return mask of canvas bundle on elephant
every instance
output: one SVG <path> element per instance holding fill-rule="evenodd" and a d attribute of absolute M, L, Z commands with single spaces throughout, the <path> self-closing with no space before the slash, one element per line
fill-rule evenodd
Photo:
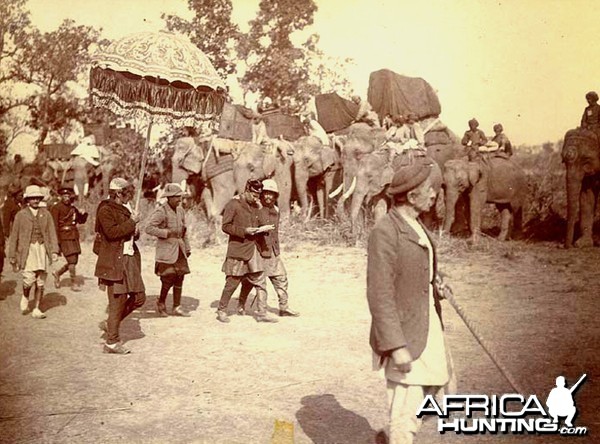
<path fill-rule="evenodd" d="M 173 176 L 176 176 L 176 169 L 180 168 L 189 173 L 198 174 L 202 167 L 202 162 L 204 159 L 204 154 L 201 147 L 196 142 L 194 138 L 189 136 L 187 137 L 181 137 L 176 140 L 174 144 L 174 150 L 172 158 L 173 166 Z M 176 177 L 173 181 L 178 182 Z"/>
<path fill-rule="evenodd" d="M 438 98 L 432 87 L 423 78 L 413 78 L 397 74 L 390 70 L 383 69 L 371 73 L 369 78 L 368 101 L 381 120 L 387 115 L 406 115 L 411 112 L 415 114 L 419 120 L 429 117 L 438 117 L 441 112 L 441 106 Z"/>
<path fill-rule="evenodd" d="M 204 180 L 209 180 L 213 178 L 229 171 L 233 170 L 234 157 L 230 154 L 225 154 L 221 155 L 217 158 L 215 155 L 214 151 L 210 151 L 205 161 L 202 171 L 202 175 Z"/>
<path fill-rule="evenodd" d="M 253 111 L 250 109 L 239 105 L 235 105 L 225 102 L 221 116 L 218 137 L 224 139 L 228 139 L 242 141 L 252 141 L 252 125 Z"/>
<path fill-rule="evenodd" d="M 335 93 L 321 94 L 315 97 L 315 104 L 317 112 L 317 119 L 319 123 L 327 133 L 339 131 L 349 127 L 355 118 L 358 110 L 358 105 L 352 101 L 343 98 Z"/>

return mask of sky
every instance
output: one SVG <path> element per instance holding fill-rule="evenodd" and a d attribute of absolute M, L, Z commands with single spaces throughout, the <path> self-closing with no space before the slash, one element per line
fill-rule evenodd
<path fill-rule="evenodd" d="M 369 73 L 386 67 L 398 73 L 427 80 L 437 92 L 442 106 L 441 120 L 457 134 L 462 135 L 470 118 L 476 117 L 486 135 L 493 135 L 492 126 L 500 122 L 515 145 L 530 145 L 559 140 L 567 130 L 578 125 L 584 108 L 586 91 L 600 90 L 600 48 L 597 1 L 593 0 L 433 0 L 426 1 L 389 0 L 315 0 L 318 8 L 313 25 L 308 31 L 321 35 L 320 46 L 329 56 L 354 59 L 348 70 L 348 77 L 356 92 L 366 97 Z M 163 12 L 189 17 L 186 0 L 29 0 L 28 4 L 34 24 L 44 31 L 55 29 L 67 17 L 79 23 L 102 28 L 104 37 L 115 39 L 130 33 L 162 29 L 165 24 L 160 17 Z M 244 31 L 258 8 L 258 0 L 233 0 L 233 18 Z"/>

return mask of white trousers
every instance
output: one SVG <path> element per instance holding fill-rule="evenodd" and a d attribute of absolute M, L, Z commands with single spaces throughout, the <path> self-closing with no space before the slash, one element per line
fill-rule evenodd
<path fill-rule="evenodd" d="M 387 394 L 390 419 L 389 428 L 389 444 L 412 444 L 413 440 L 421 425 L 422 420 L 415 415 L 424 398 L 424 387 L 417 385 L 407 385 L 387 380 Z"/>

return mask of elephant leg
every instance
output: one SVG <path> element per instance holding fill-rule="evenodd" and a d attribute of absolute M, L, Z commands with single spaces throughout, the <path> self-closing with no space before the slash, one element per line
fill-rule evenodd
<path fill-rule="evenodd" d="M 324 187 L 323 191 L 324 201 L 323 205 L 324 211 L 324 217 L 327 218 L 331 217 L 329 206 L 329 195 L 333 188 L 335 181 L 336 176 L 338 172 L 336 171 L 326 171 L 324 178 Z"/>
<path fill-rule="evenodd" d="M 595 204 L 596 196 L 593 189 L 589 184 L 585 184 L 580 195 L 580 221 L 581 237 L 576 241 L 575 246 L 578 247 L 589 247 L 593 246 L 593 240 L 592 235 Z"/>
<path fill-rule="evenodd" d="M 288 165 L 284 165 L 282 170 L 276 171 L 275 180 L 277 183 L 279 191 L 278 201 L 278 205 L 280 213 L 280 218 L 283 223 L 288 222 L 290 215 L 290 207 L 292 183 L 291 182 L 291 167 Z"/>
<path fill-rule="evenodd" d="M 308 178 L 309 180 L 308 172 L 302 165 L 296 164 L 295 169 L 295 182 L 299 203 L 302 209 L 302 216 L 305 217 L 309 210 L 308 207 Z"/>
<path fill-rule="evenodd" d="M 508 205 L 497 205 L 498 208 L 501 214 L 501 230 L 498 236 L 498 241 L 504 241 L 507 239 L 510 228 L 511 216 L 511 211 Z"/>
<path fill-rule="evenodd" d="M 485 190 L 480 187 L 474 187 L 470 194 L 470 221 L 471 239 L 474 244 L 478 243 L 481 235 L 481 219 L 483 207 L 486 201 L 486 195 Z"/>
<path fill-rule="evenodd" d="M 326 208 L 327 200 L 326 187 L 324 178 L 318 178 L 316 184 L 316 195 L 318 207 L 319 215 L 320 218 L 323 219 L 326 217 Z"/>

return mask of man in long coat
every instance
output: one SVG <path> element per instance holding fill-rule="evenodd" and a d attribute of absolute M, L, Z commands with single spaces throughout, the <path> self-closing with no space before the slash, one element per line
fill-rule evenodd
<path fill-rule="evenodd" d="M 141 273 L 141 258 L 139 250 L 134 240 L 138 233 L 137 225 L 140 219 L 139 215 L 131 210 L 128 205 L 133 196 L 133 188 L 124 178 L 113 178 L 109 185 L 109 198 L 99 204 L 96 215 L 96 239 L 94 243 L 94 251 L 98 256 L 94 274 L 99 280 L 99 284 L 106 287 L 108 302 L 108 319 L 101 322 L 101 327 L 106 333 L 107 338 L 104 347 L 104 353 L 121 354 L 126 354 L 131 352 L 121 344 L 119 333 L 119 328 L 123 319 L 146 302 L 145 288 Z"/>
<path fill-rule="evenodd" d="M 371 232 L 368 243 L 367 296 L 372 319 L 370 341 L 373 352 L 375 370 L 384 369 L 387 382 L 388 404 L 390 415 L 389 443 L 411 443 L 420 426 L 420 419 L 416 417 L 416 412 L 426 393 L 439 390 L 450 382 L 450 359 L 446 349 L 441 318 L 440 298 L 434 286 L 437 265 L 434 246 L 428 234 L 417 218 L 419 214 L 428 210 L 434 204 L 435 194 L 430 179 L 432 161 L 425 157 L 415 157 L 412 164 L 397 168 L 388 190 L 394 200 L 394 207 L 375 226 Z"/>
<path fill-rule="evenodd" d="M 167 202 L 159 206 L 151 215 L 146 228 L 146 233 L 157 237 L 156 250 L 155 272 L 161 279 L 161 288 L 159 298 L 156 304 L 157 313 L 163 317 L 168 316 L 166 309 L 166 299 L 171 288 L 173 288 L 173 315 L 188 317 L 189 313 L 181 307 L 182 289 L 184 276 L 190 272 L 187 260 L 191 252 L 185 221 L 185 212 L 181 205 L 181 199 L 184 193 L 179 184 L 170 183 L 165 186 L 162 197 L 167 199 Z"/>
<path fill-rule="evenodd" d="M 45 283 L 50 265 L 58 260 L 58 242 L 52 217 L 46 209 L 39 206 L 45 195 L 37 185 L 26 186 L 25 192 L 23 196 L 26 206 L 17 213 L 13 222 L 9 242 L 8 258 L 14 270 L 22 272 L 23 286 L 23 293 L 20 304 L 21 313 L 27 314 L 29 310 L 29 300 L 31 288 L 36 285 L 34 296 L 35 304 L 31 314 L 33 318 L 42 319 L 47 316 L 40 310 L 40 305 L 44 292 Z"/>
<path fill-rule="evenodd" d="M 80 289 L 76 280 L 76 267 L 81 250 L 77 225 L 84 224 L 87 220 L 88 214 L 76 208 L 73 203 L 74 199 L 74 194 L 71 188 L 64 187 L 59 190 L 61 201 L 51 207 L 50 212 L 53 217 L 58 239 L 60 249 L 60 253 L 64 256 L 66 262 L 60 269 L 56 270 L 53 274 L 55 288 L 60 288 L 61 283 L 60 280 L 62 274 L 69 270 L 72 291 L 79 291 Z"/>

